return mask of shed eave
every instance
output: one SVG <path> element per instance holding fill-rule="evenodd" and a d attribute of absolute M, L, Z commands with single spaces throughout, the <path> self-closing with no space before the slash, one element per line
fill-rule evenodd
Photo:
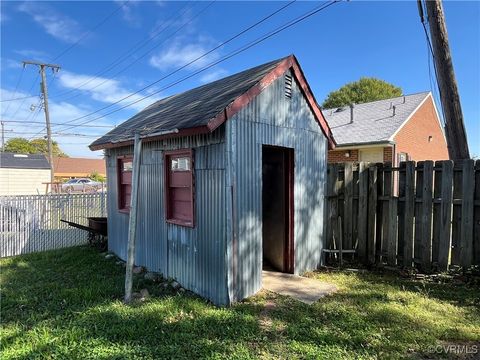
<path fill-rule="evenodd" d="M 175 129 L 175 131 L 171 131 L 160 134 L 151 134 L 141 137 L 144 142 L 148 142 L 166 139 L 178 137 L 197 135 L 212 132 L 207 126 L 201 126 L 197 127 L 181 129 Z M 104 149 L 108 149 L 121 147 L 130 146 L 134 144 L 134 138 L 132 138 L 120 141 L 114 142 L 108 142 L 96 144 L 92 143 L 89 147 L 91 151 L 95 151 Z"/>

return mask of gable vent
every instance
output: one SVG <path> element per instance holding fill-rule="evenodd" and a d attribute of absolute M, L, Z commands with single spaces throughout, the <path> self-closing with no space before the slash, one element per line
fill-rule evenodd
<path fill-rule="evenodd" d="M 289 99 L 291 99 L 292 95 L 292 76 L 288 74 L 285 74 L 285 97 Z"/>

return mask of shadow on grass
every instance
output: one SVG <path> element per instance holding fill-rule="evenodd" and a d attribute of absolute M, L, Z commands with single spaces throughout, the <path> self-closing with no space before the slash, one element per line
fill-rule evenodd
<path fill-rule="evenodd" d="M 26 359 L 47 357 L 70 358 L 202 358 L 206 357 L 255 358 L 262 356 L 277 358 L 309 357 L 314 358 L 372 358 L 390 355 L 405 355 L 410 348 L 421 350 L 441 339 L 480 339 L 480 325 L 472 325 L 480 316 L 473 305 L 478 294 L 474 289 L 440 284 L 429 284 L 419 287 L 419 283 L 376 274 L 332 275 L 332 281 L 342 281 L 341 276 L 346 276 L 344 291 L 323 299 L 311 306 L 269 293 L 262 293 L 230 308 L 218 308 L 193 295 L 179 295 L 161 290 L 161 286 L 136 278 L 135 285 L 137 289 L 147 287 L 153 296 L 151 300 L 131 306 L 121 304 L 124 287 L 124 268 L 89 248 L 81 247 L 2 260 L 2 346 L 5 358 L 13 357 Z M 455 306 L 453 313 L 449 315 L 450 308 L 443 309 L 436 299 Z M 272 302 L 276 305 L 265 312 L 264 302 Z M 472 319 L 458 318 L 456 329 L 449 329 L 459 315 Z M 329 275 L 313 273 L 312 277 Z M 477 333 L 469 333 L 473 328 Z"/>

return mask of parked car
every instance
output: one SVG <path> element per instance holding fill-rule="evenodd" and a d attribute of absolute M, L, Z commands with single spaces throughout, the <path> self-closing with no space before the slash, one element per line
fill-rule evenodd
<path fill-rule="evenodd" d="M 62 185 L 62 191 L 64 192 L 87 191 L 96 191 L 102 188 L 102 183 L 86 178 L 75 178 L 77 179 L 72 179 L 63 184 Z"/>

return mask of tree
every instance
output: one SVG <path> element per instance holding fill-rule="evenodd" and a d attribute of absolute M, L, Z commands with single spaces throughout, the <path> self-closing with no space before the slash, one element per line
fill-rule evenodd
<path fill-rule="evenodd" d="M 41 138 L 37 138 L 30 141 L 30 142 L 35 149 L 35 153 L 38 153 L 48 155 L 48 141 L 45 139 Z M 52 153 L 54 157 L 68 157 L 60 148 L 57 142 L 56 141 L 52 141 Z"/>
<path fill-rule="evenodd" d="M 394 85 L 379 79 L 366 77 L 363 77 L 359 80 L 354 82 L 348 83 L 337 90 L 329 93 L 321 106 L 326 109 L 342 107 L 354 103 L 362 103 L 402 96 L 402 89 Z"/>
<path fill-rule="evenodd" d="M 35 149 L 33 145 L 31 144 L 29 140 L 23 138 L 17 137 L 19 138 L 12 138 L 7 141 L 5 145 L 5 152 L 15 153 L 30 154 L 35 153 Z"/>
<path fill-rule="evenodd" d="M 89 178 L 95 181 L 103 183 L 106 182 L 106 178 L 100 174 L 96 171 L 93 171 L 89 176 Z"/>
<path fill-rule="evenodd" d="M 48 147 L 46 139 L 34 139 L 30 141 L 24 138 L 19 137 L 17 138 L 13 138 L 7 141 L 5 145 L 5 150 L 6 152 L 26 154 L 41 154 L 48 155 Z M 54 156 L 63 157 L 68 157 L 68 155 L 63 152 L 56 141 L 52 141 L 52 152 Z"/>

